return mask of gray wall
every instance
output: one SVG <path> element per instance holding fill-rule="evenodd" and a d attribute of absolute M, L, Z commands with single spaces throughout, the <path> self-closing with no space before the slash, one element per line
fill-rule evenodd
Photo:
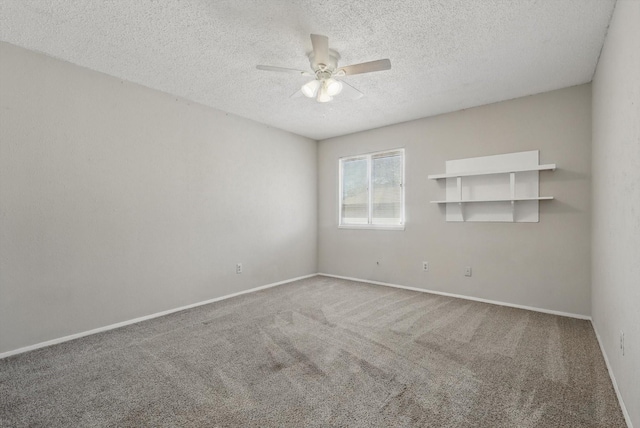
<path fill-rule="evenodd" d="M 0 42 L 0 352 L 10 350 L 271 283 L 317 272 L 317 199 L 316 142 L 44 56 Z M 244 262 L 244 274 L 235 275 L 235 262 Z"/>
<path fill-rule="evenodd" d="M 640 427 L 640 137 L 640 25 L 640 1 L 618 0 L 593 82 L 593 170 L 592 277 L 592 318 L 634 426 Z M 623 356 L 619 346 L 620 330 L 625 332 L 625 355 Z"/>
<path fill-rule="evenodd" d="M 583 315 L 590 315 L 590 238 L 591 88 L 588 84 L 326 140 L 319 143 L 319 272 L 391 283 Z M 428 174 L 444 173 L 446 160 L 531 150 L 540 149 L 540 163 L 557 163 L 559 170 L 540 172 L 540 194 L 554 196 L 556 200 L 540 202 L 540 223 L 446 223 L 444 209 L 428 201 L 444 198 L 444 183 L 426 179 Z M 338 157 L 397 147 L 406 147 L 406 231 L 349 230 L 337 228 Z M 463 266 L 473 267 L 473 275 L 470 279 L 463 276 Z M 422 260 L 430 262 L 430 272 L 422 272 Z"/>

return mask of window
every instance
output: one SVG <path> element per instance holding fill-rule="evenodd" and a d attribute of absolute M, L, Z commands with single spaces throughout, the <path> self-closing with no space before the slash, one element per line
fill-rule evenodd
<path fill-rule="evenodd" d="M 339 213 L 339 227 L 356 228 L 404 229 L 404 148 L 395 150 L 373 153 L 343 158 L 339 159 L 339 190 L 340 194 Z"/>

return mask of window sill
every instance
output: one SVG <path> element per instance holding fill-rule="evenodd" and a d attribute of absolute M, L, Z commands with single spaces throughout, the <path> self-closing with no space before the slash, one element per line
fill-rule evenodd
<path fill-rule="evenodd" d="M 338 228 L 341 229 L 351 229 L 374 230 L 384 230 L 405 231 L 405 225 L 376 225 L 364 224 L 360 225 L 356 224 L 350 224 L 346 225 L 339 225 Z"/>

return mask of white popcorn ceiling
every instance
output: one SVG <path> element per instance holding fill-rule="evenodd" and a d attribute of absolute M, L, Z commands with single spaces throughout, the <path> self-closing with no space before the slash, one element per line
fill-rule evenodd
<path fill-rule="evenodd" d="M 0 40 L 36 51 L 123 79 L 150 87 L 317 140 L 589 82 L 592 78 L 616 0 L 421 0 L 401 1 L 379 0 L 135 0 L 0 0 Z M 257 70 L 257 63 L 308 70 L 307 52 L 311 51 L 310 32 L 328 36 L 330 47 L 341 54 L 340 66 L 390 57 L 392 70 L 343 78 L 366 95 L 355 101 L 339 95 L 330 103 L 323 104 L 304 97 L 288 98 L 310 78 Z"/>

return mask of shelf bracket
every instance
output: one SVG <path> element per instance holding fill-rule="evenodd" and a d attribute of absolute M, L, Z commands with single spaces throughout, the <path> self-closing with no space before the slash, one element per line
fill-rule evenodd
<path fill-rule="evenodd" d="M 511 218 L 512 222 L 515 222 L 515 193 L 516 195 L 515 188 L 515 173 L 511 171 L 510 176 L 510 186 L 511 208 Z"/>
<path fill-rule="evenodd" d="M 458 198 L 459 201 L 462 201 L 463 197 L 462 196 L 462 178 L 457 176 L 456 180 L 457 184 Z M 464 215 L 464 204 L 461 202 L 458 203 L 461 217 L 461 219 L 464 223 L 465 220 Z"/>
<path fill-rule="evenodd" d="M 515 173 L 511 172 L 510 175 L 510 195 L 512 200 L 515 200 L 515 193 L 516 195 L 515 188 Z"/>

